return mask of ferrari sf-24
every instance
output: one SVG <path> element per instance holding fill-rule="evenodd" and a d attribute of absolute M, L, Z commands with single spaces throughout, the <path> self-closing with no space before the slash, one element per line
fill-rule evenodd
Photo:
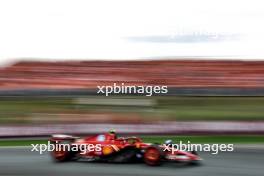
<path fill-rule="evenodd" d="M 111 162 L 115 163 L 134 162 L 143 162 L 151 166 L 156 166 L 160 165 L 165 162 L 183 162 L 193 164 L 199 164 L 202 159 L 198 155 L 196 151 L 185 151 L 177 150 L 173 149 L 173 153 L 170 143 L 172 142 L 170 140 L 163 144 L 157 144 L 147 143 L 143 142 L 140 138 L 136 137 L 117 137 L 115 133 L 108 133 L 104 134 L 100 134 L 92 136 L 81 138 L 69 135 L 52 135 L 49 143 L 59 145 L 63 144 L 67 144 L 71 147 L 67 150 L 63 150 L 62 146 L 55 148 L 51 153 L 51 155 L 55 161 L 60 162 L 71 161 L 75 160 L 84 159 L 88 161 Z M 84 150 L 84 146 L 90 146 L 90 150 Z"/>

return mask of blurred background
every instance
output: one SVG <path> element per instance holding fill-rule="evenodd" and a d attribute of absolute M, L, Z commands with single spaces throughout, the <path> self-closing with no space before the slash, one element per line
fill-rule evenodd
<path fill-rule="evenodd" d="M 129 61 L 59 61 L 55 62 L 41 61 L 23 61 L 1 68 L 0 75 L 0 175 L 108 175 L 112 176 L 121 175 L 175 175 L 175 171 L 180 175 L 201 175 L 214 173 L 214 175 L 263 175 L 264 111 L 264 61 L 212 60 L 173 59 L 165 60 Z M 199 167 L 181 163 L 167 163 L 160 167 L 151 168 L 141 164 L 121 164 L 99 163 L 88 163 L 83 161 L 55 164 L 47 153 L 41 155 L 37 152 L 31 152 L 31 144 L 46 144 L 51 134 L 67 134 L 83 136 L 107 132 L 111 128 L 116 129 L 118 136 L 133 135 L 140 137 L 144 142 L 161 143 L 168 139 L 172 139 L 175 144 L 179 142 L 197 144 L 205 143 L 210 144 L 234 144 L 234 152 L 220 152 L 216 155 L 212 155 L 211 152 L 197 152 L 204 159 Z M 164 94 L 149 96 L 133 94 L 118 94 L 107 96 L 103 94 L 97 94 L 97 86 L 113 85 L 113 83 L 125 83 L 125 85 L 151 86 L 162 85 L 168 86 L 168 93 Z"/>
<path fill-rule="evenodd" d="M 221 60 L 217 61 L 203 60 L 192 60 L 121 61 L 77 61 L 45 62 L 22 61 L 0 69 L 0 123 L 0 136 L 46 136 L 54 133 L 91 134 L 105 132 L 111 128 L 116 128 L 119 133 L 146 134 L 237 134 L 263 134 L 264 106 L 264 61 L 231 61 Z M 113 85 L 113 83 L 124 83 L 128 85 L 168 85 L 168 94 L 154 95 L 150 97 L 133 94 L 116 94 L 108 97 L 97 94 L 97 86 L 108 85 Z"/>

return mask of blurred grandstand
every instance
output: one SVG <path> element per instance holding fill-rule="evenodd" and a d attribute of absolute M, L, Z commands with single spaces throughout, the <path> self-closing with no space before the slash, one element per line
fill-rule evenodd
<path fill-rule="evenodd" d="M 57 62 L 20 62 L 0 70 L 0 90 L 41 89 L 95 89 L 97 85 L 104 85 L 122 82 L 135 85 L 166 85 L 172 88 L 228 88 L 249 89 L 264 88 L 264 61 L 211 61 L 207 60 L 199 61 L 174 60 L 166 61 L 161 60 L 159 61 L 109 61 Z"/>

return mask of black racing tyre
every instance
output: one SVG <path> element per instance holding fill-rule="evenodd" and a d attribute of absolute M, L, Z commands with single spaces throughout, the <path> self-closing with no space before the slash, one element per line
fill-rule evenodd
<path fill-rule="evenodd" d="M 55 148 L 52 152 L 51 150 L 51 155 L 55 162 L 62 162 L 71 161 L 75 156 L 76 154 L 77 153 L 70 150 L 72 149 L 68 148 L 68 150 L 63 150 L 66 149 L 62 147 L 56 147 L 58 148 Z M 64 140 L 62 141 L 58 143 L 52 142 L 54 143 L 51 144 L 57 144 L 57 145 L 58 146 L 58 144 L 61 144 L 71 145 L 72 141 L 73 140 Z"/>

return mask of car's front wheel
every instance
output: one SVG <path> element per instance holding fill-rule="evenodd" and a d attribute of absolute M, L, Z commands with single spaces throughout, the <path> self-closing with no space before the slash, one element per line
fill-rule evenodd
<path fill-rule="evenodd" d="M 148 165 L 153 166 L 157 166 L 161 164 L 162 163 L 163 155 L 164 157 L 163 151 L 160 149 L 161 148 L 155 145 L 154 145 L 149 147 L 145 150 L 144 157 L 144 162 Z"/>

